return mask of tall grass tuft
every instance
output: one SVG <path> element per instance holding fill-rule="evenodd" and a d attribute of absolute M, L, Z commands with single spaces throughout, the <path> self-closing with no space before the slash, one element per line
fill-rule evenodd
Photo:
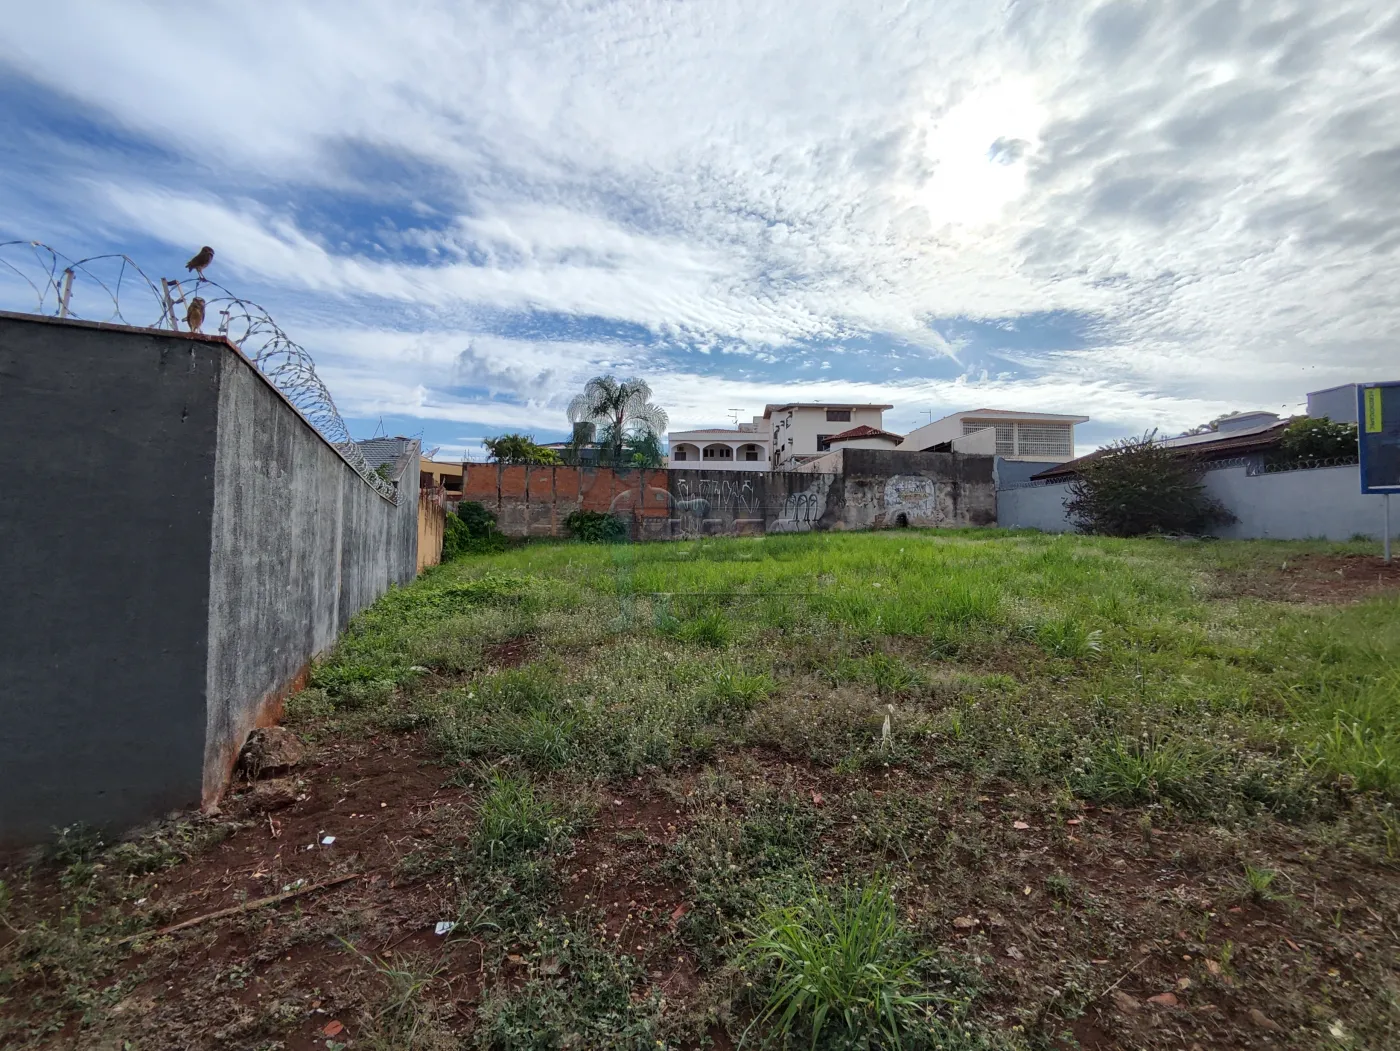
<path fill-rule="evenodd" d="M 503 863 L 518 855 L 535 851 L 549 845 L 561 831 L 561 823 L 550 800 L 535 795 L 534 787 L 527 781 L 493 774 L 488 783 L 488 790 L 477 805 L 476 849 L 492 864 Z"/>
<path fill-rule="evenodd" d="M 925 1014 L 933 994 L 922 991 L 917 969 L 921 961 L 901 928 L 893 898 L 883 883 L 873 882 L 862 888 L 843 887 L 832 896 L 813 885 L 806 900 L 797 905 L 767 908 L 750 929 L 750 940 L 744 951 L 745 966 L 755 972 L 756 981 L 766 990 L 763 1005 L 753 1025 L 773 1024 L 785 1040 L 809 1035 L 813 1049 L 828 1027 L 837 1027 L 850 1037 L 877 1036 L 895 1047 L 902 1047 L 902 1035 Z"/>

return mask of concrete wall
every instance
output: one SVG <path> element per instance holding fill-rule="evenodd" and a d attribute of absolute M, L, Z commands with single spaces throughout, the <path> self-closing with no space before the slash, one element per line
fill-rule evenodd
<path fill-rule="evenodd" d="M 217 355 L 199 341 L 148 332 L 115 336 L 103 330 L 0 315 L 0 522 L 0 844 L 26 843 L 50 837 L 52 828 L 80 821 L 125 825 L 199 800 L 205 729 L 206 618 L 219 372 Z"/>
<path fill-rule="evenodd" d="M 1346 540 L 1357 534 L 1380 537 L 1383 530 L 1383 497 L 1361 494 L 1358 466 L 1349 466 L 1270 473 L 1250 477 L 1243 466 L 1207 472 L 1203 479 L 1207 490 L 1238 516 L 1237 524 L 1219 527 L 1219 535 L 1226 538 L 1325 539 Z"/>
<path fill-rule="evenodd" d="M 492 464 L 466 466 L 465 498 L 483 503 L 496 514 L 499 527 L 510 536 L 568 536 L 565 520 L 576 509 L 618 514 L 630 519 L 635 539 L 656 539 L 715 534 L 751 534 L 829 529 L 857 529 L 899 526 L 982 525 L 996 521 L 991 457 L 964 457 L 949 453 L 908 453 L 890 450 L 840 450 L 829 460 L 839 469 L 831 474 L 792 472 L 743 473 L 682 470 L 615 471 L 610 469 L 509 467 Z"/>
<path fill-rule="evenodd" d="M 1233 512 L 1240 521 L 1215 530 L 1221 537 L 1237 539 L 1317 539 L 1346 540 L 1357 534 L 1380 538 L 1383 528 L 1383 498 L 1361 494 L 1358 467 L 1350 466 L 1249 475 L 1246 466 L 1207 471 L 1202 478 L 1207 490 Z M 1068 493 L 1068 484 L 997 490 L 998 524 L 1010 528 L 1034 528 L 1049 532 L 1074 531 L 1062 507 Z"/>
<path fill-rule="evenodd" d="M 1063 504 L 1068 495 L 1067 483 L 1008 488 L 997 489 L 997 524 L 1004 528 L 1026 528 L 1055 533 L 1076 531 L 1074 525 L 1068 520 Z"/>
<path fill-rule="evenodd" d="M 329 648 L 354 615 L 392 586 L 410 581 L 416 576 L 418 459 L 416 447 L 390 470 L 402 490 L 397 505 L 379 494 L 322 438 L 242 356 L 223 347 L 214 492 L 214 531 L 208 567 L 209 595 L 206 741 L 202 798 L 207 805 L 218 798 L 242 742 L 254 726 L 271 724 L 280 717 L 282 700 L 297 683 L 311 658 Z"/>
<path fill-rule="evenodd" d="M 351 616 L 390 586 L 416 574 L 417 448 L 398 465 L 408 497 L 395 504 L 376 493 L 240 354 L 222 339 L 0 313 L 0 441 L 10 453 L 0 460 L 0 582 L 0 846 L 36 841 L 75 821 L 118 828 L 215 798 L 248 728 L 271 719 L 311 657 L 330 645 Z"/>

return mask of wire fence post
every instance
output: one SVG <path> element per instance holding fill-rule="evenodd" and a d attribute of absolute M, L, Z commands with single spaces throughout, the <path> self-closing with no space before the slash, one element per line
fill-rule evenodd
<path fill-rule="evenodd" d="M 64 318 L 68 317 L 74 276 L 74 270 L 70 267 L 64 270 L 59 300 L 59 317 Z"/>

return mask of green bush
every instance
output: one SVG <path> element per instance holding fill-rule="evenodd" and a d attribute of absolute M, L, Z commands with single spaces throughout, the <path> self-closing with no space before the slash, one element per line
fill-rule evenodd
<path fill-rule="evenodd" d="M 628 523 L 619 516 L 609 513 L 582 510 L 573 512 L 566 517 L 565 524 L 573 538 L 584 542 L 595 543 L 613 543 L 626 540 L 629 536 Z"/>
<path fill-rule="evenodd" d="M 1358 454 L 1358 434 L 1356 424 L 1335 422 L 1326 418 L 1300 418 L 1291 422 L 1280 439 L 1275 462 L 1292 463 L 1332 459 L 1355 458 Z"/>
<path fill-rule="evenodd" d="M 1198 466 L 1158 443 L 1152 431 L 1140 437 L 1125 439 L 1103 449 L 1097 457 L 1083 461 L 1070 485 L 1066 509 L 1083 531 L 1105 535 L 1123 537 L 1151 534 L 1198 534 L 1215 524 L 1235 521 L 1235 516 L 1204 490 Z"/>
<path fill-rule="evenodd" d="M 442 559 L 446 563 L 467 554 L 499 552 L 509 547 L 509 541 L 497 528 L 494 514 L 478 501 L 461 501 L 455 511 L 446 515 Z"/>

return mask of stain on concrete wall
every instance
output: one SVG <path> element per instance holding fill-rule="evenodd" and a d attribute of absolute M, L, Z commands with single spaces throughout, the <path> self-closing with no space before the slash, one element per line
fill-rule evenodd
<path fill-rule="evenodd" d="M 391 467 L 390 475 L 403 489 L 396 505 L 372 489 L 242 356 L 222 347 L 214 494 L 213 541 L 209 561 L 207 719 L 202 796 L 206 805 L 217 799 L 247 732 L 280 718 L 282 700 L 296 683 L 312 657 L 328 649 L 356 612 L 371 604 L 392 585 L 410 582 L 417 573 L 418 467 L 416 446 Z"/>

